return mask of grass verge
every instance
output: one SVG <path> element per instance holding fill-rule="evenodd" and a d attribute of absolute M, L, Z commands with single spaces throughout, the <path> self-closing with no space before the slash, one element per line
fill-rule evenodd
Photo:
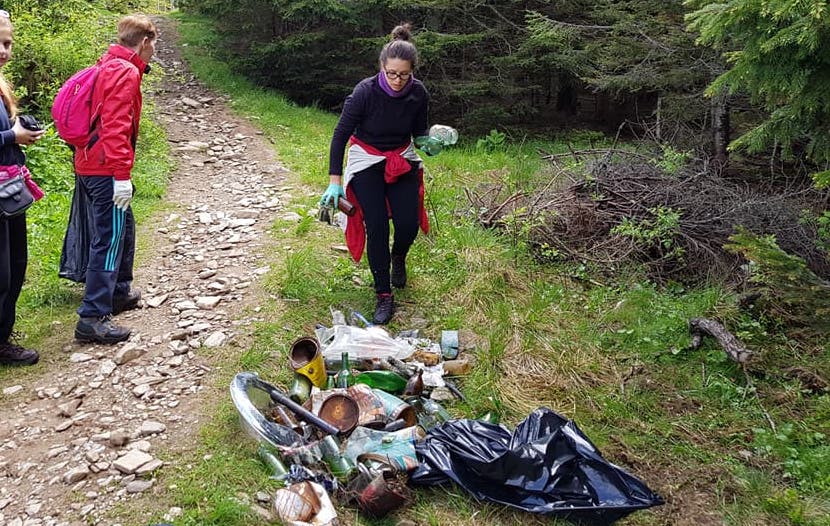
<path fill-rule="evenodd" d="M 608 458 L 637 474 L 668 500 L 664 507 L 633 515 L 625 524 L 827 524 L 830 507 L 830 427 L 830 396 L 820 389 L 813 391 L 785 369 L 794 363 L 825 378 L 830 370 L 827 341 L 800 342 L 738 312 L 732 295 L 718 286 L 689 290 L 679 286 L 657 287 L 634 270 L 608 279 L 579 266 L 539 266 L 519 239 L 480 229 L 462 190 L 494 182 L 518 187 L 546 174 L 535 150 L 566 151 L 565 140 L 542 143 L 523 142 L 482 149 L 469 142 L 426 161 L 432 232 L 416 241 L 408 262 L 411 284 L 396 296 L 401 308 L 390 330 L 420 327 L 423 335 L 437 340 L 442 329 L 465 329 L 478 363 L 462 385 L 469 402 L 449 407 L 456 416 L 477 416 L 498 406 L 506 423 L 513 425 L 537 406 L 546 405 L 576 420 Z M 278 221 L 273 227 L 275 254 L 264 286 L 269 298 L 249 348 L 239 356 L 223 357 L 221 383 L 240 370 L 255 370 L 268 379 L 285 385 L 289 377 L 285 357 L 288 345 L 297 335 L 310 334 L 316 322 L 329 322 L 329 307 L 372 312 L 371 277 L 365 263 L 355 265 L 333 247 L 343 242 L 339 231 L 316 222 L 310 212 L 325 185 L 328 144 L 336 117 L 312 108 L 302 108 L 239 77 L 209 53 L 219 47 L 207 20 L 178 14 L 186 58 L 197 75 L 215 89 L 229 94 L 233 108 L 260 126 L 295 175 L 296 197 L 291 206 L 304 218 L 298 222 Z M 260 521 L 247 505 L 255 491 L 274 489 L 263 467 L 253 460 L 253 444 L 239 432 L 231 404 L 223 396 L 211 413 L 194 454 L 207 456 L 170 481 L 169 503 L 185 509 L 176 524 L 244 525 Z M 419 490 L 416 505 L 393 518 L 373 522 L 345 511 L 347 524 L 392 524 L 403 516 L 423 524 L 551 524 L 552 520 L 476 503 L 457 488 Z M 747 374 L 709 342 L 699 351 L 687 351 L 687 319 L 697 316 L 718 316 L 763 357 Z M 567 139 L 578 146 L 582 136 Z"/>

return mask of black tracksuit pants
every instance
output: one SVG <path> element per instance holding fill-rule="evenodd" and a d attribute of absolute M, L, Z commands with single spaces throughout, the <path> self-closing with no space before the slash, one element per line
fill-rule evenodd
<path fill-rule="evenodd" d="M 0 218 L 0 343 L 7 343 L 11 334 L 15 322 L 16 310 L 16 302 L 20 294 L 25 277 L 28 257 L 26 217 L 25 213 L 12 218 Z"/>
<path fill-rule="evenodd" d="M 412 169 L 407 173 L 399 177 L 395 183 L 389 184 L 384 179 L 385 162 L 382 162 L 355 174 L 349 184 L 353 189 L 363 214 L 366 233 L 366 248 L 369 265 L 373 276 L 375 292 L 379 294 L 391 292 L 390 273 L 391 256 L 389 244 L 390 228 L 389 223 L 390 211 L 394 230 L 394 234 L 391 254 L 405 256 L 417 236 L 419 225 L 419 191 L 418 163 L 411 163 Z"/>
<path fill-rule="evenodd" d="M 116 208 L 113 202 L 113 176 L 79 176 L 78 191 L 83 191 L 88 204 L 87 213 L 91 215 L 93 230 L 90 234 L 89 254 L 85 282 L 85 294 L 81 304 L 77 311 L 80 317 L 102 317 L 112 313 L 113 296 L 125 297 L 129 292 L 133 276 L 133 265 L 135 246 L 135 225 L 131 206 L 126 211 Z"/>

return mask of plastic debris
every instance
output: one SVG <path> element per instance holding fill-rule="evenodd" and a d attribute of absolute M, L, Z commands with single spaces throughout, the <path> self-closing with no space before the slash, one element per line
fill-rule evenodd
<path fill-rule="evenodd" d="M 635 511 L 662 504 L 663 500 L 640 480 L 605 460 L 596 448 L 574 423 L 546 408 L 540 408 L 533 412 L 511 433 L 503 426 L 465 419 L 451 421 L 431 429 L 424 440 L 416 444 L 419 466 L 410 477 L 414 484 L 433 485 L 453 481 L 478 499 L 501 504 L 524 510 L 595 524 L 609 524 Z"/>
<path fill-rule="evenodd" d="M 455 359 L 459 353 L 459 336 L 457 330 L 443 330 L 441 333 L 441 338 L 440 345 L 443 357 L 446 359 L 451 360 Z"/>
<path fill-rule="evenodd" d="M 348 352 L 351 358 L 359 360 L 366 358 L 392 358 L 404 359 L 410 356 L 414 351 L 411 345 L 404 341 L 392 338 L 387 331 L 378 326 L 372 326 L 365 328 L 347 325 L 335 325 L 334 327 L 317 332 L 323 349 L 323 356 L 327 358 L 340 357 L 342 352 Z"/>
<path fill-rule="evenodd" d="M 319 484 L 309 481 L 304 481 L 276 491 L 273 502 L 274 511 L 280 520 L 285 524 L 291 526 L 332 526 L 336 524 L 337 515 L 327 491 Z"/>

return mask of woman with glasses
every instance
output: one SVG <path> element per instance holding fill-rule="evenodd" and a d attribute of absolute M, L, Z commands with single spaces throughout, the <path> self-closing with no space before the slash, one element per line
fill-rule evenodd
<path fill-rule="evenodd" d="M 9 342 L 15 320 L 16 303 L 23 285 L 28 258 L 26 217 L 25 212 L 13 217 L 0 216 L 0 365 L 30 365 L 38 362 L 39 356 L 37 352 Z M 0 183 L 18 174 L 23 176 L 33 196 L 38 199 L 43 195 L 39 188 L 33 183 L 25 166 L 25 156 L 20 146 L 22 144 L 29 145 L 40 139 L 44 132 L 29 130 L 23 127 L 17 116 L 17 102 L 11 87 L 0 73 L 0 97 L 3 101 L 0 105 Z M 12 57 L 13 31 L 9 13 L 0 9 L 0 68 L 6 65 Z"/>
<path fill-rule="evenodd" d="M 339 198 L 346 197 L 356 205 L 357 212 L 346 220 L 346 241 L 353 259 L 359 262 L 365 247 L 372 272 L 377 301 L 372 323 L 385 324 L 391 320 L 395 307 L 391 286 L 402 288 L 407 282 L 406 257 L 420 227 L 426 233 L 429 226 L 423 204 L 423 182 L 421 161 L 415 151 L 412 138 L 428 134 L 427 118 L 429 95 L 423 84 L 412 75 L 417 62 L 417 51 L 411 40 L 411 25 L 405 24 L 394 28 L 390 41 L 380 50 L 379 73 L 358 83 L 346 99 L 330 145 L 330 184 L 321 199 L 321 205 L 337 206 Z M 390 251 L 390 216 L 394 227 L 394 234 Z M 342 160 L 348 143 L 348 156 L 344 171 Z"/>

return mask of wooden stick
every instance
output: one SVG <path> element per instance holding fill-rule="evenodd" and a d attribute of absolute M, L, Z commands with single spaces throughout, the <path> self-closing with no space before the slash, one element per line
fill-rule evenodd
<path fill-rule="evenodd" d="M 719 344 L 731 359 L 740 364 L 745 364 L 755 353 L 748 349 L 719 322 L 705 318 L 694 318 L 689 321 L 689 328 L 692 335 L 691 349 L 697 349 L 701 345 L 703 336 L 710 336 L 716 339 Z"/>

